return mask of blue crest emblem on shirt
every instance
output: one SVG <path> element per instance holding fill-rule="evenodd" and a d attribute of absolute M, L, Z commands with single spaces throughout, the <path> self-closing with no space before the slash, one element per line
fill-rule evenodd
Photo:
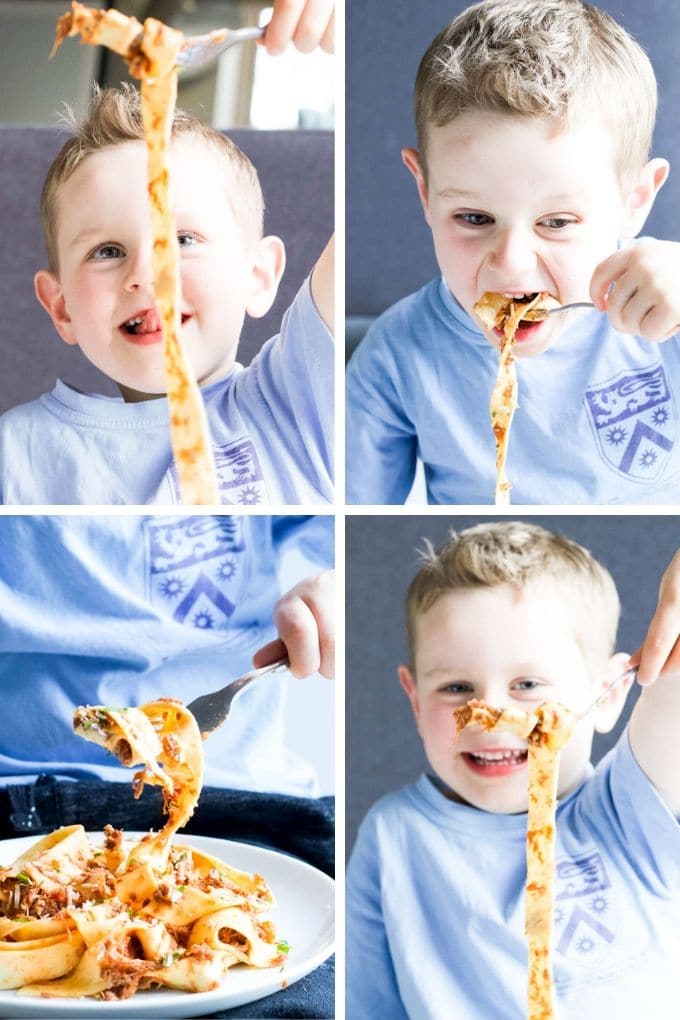
<path fill-rule="evenodd" d="M 256 505 L 269 501 L 263 474 L 254 444 L 248 436 L 230 443 L 213 447 L 220 495 L 222 504 Z M 176 496 L 179 502 L 179 481 L 176 466 L 173 461 L 171 468 L 171 478 Z"/>
<path fill-rule="evenodd" d="M 209 630 L 225 626 L 235 609 L 244 579 L 246 546 L 244 540 L 242 519 L 237 517 L 170 517 L 146 522 L 148 573 L 152 603 L 177 621 L 199 629 Z"/>
<path fill-rule="evenodd" d="M 558 956 L 580 964 L 585 969 L 590 969 L 615 940 L 620 922 L 617 901 L 598 850 L 593 849 L 577 858 L 563 858 L 556 861 L 555 878 L 555 946 Z"/>
<path fill-rule="evenodd" d="M 657 364 L 647 368 L 623 371 L 611 379 L 587 388 L 585 400 L 600 452 L 609 465 L 625 476 L 643 484 L 650 484 L 658 480 L 669 463 L 674 448 L 677 419 L 673 397 L 662 364 Z"/>

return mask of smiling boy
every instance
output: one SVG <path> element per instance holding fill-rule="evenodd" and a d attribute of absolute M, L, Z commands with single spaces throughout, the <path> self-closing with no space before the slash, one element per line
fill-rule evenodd
<path fill-rule="evenodd" d="M 43 189 L 42 212 L 49 267 L 36 273 L 35 292 L 64 342 L 79 346 L 86 358 L 118 385 L 122 400 L 81 393 L 59 381 L 53 392 L 7 413 L 0 421 L 1 490 L 3 503 L 178 503 L 176 472 L 172 463 L 162 340 L 153 286 L 151 228 L 147 197 L 146 156 L 138 92 L 131 88 L 95 92 L 88 117 L 53 162 Z M 182 342 L 203 394 L 217 463 L 223 503 L 319 503 L 332 499 L 332 245 L 327 247 L 284 318 L 280 335 L 268 342 L 247 369 L 236 364 L 237 346 L 245 315 L 263 316 L 273 303 L 286 260 L 281 239 L 263 235 L 264 203 L 255 167 L 229 139 L 180 111 L 174 119 L 170 157 L 172 202 L 180 251 Z"/>
<path fill-rule="evenodd" d="M 579 0 L 488 0 L 465 11 L 437 36 L 421 61 L 415 87 L 415 116 L 419 148 L 402 150 L 403 161 L 414 177 L 442 276 L 381 315 L 350 362 L 348 373 L 348 500 L 358 503 L 402 503 L 410 489 L 418 456 L 423 461 L 429 503 L 489 503 L 494 490 L 494 445 L 488 411 L 501 337 L 477 319 L 472 306 L 487 291 L 519 296 L 546 291 L 562 304 L 592 300 L 595 310 L 569 312 L 520 327 L 517 338 L 520 410 L 515 417 L 508 458 L 513 503 L 560 503 L 675 502 L 680 494 L 680 448 L 674 391 L 680 376 L 680 299 L 676 282 L 680 274 L 680 244 L 646 239 L 634 242 L 669 171 L 666 160 L 648 158 L 656 110 L 656 84 L 649 60 L 634 40 L 605 13 Z"/>
<path fill-rule="evenodd" d="M 363 822 L 350 863 L 347 881 L 347 1019 L 438 1020 L 459 1015 L 467 1020 L 515 1020 L 525 1014 L 527 963 L 524 917 L 527 787 L 526 742 L 513 735 L 469 725 L 458 734 L 453 711 L 475 698 L 501 709 L 531 711 L 544 702 L 559 702 L 581 717 L 562 753 L 559 767 L 556 872 L 557 901 L 555 971 L 559 1018 L 662 1016 L 674 993 L 674 962 L 680 949 L 680 891 L 678 880 L 680 790 L 675 733 L 680 712 L 677 675 L 665 674 L 641 692 L 628 727 L 614 750 L 593 769 L 589 760 L 594 732 L 611 731 L 623 707 L 628 685 L 618 684 L 598 708 L 586 712 L 608 683 L 628 665 L 628 655 L 613 652 L 620 605 L 611 576 L 585 549 L 534 524 L 486 523 L 466 530 L 431 554 L 409 587 L 406 606 L 410 664 L 399 668 L 400 681 L 410 701 L 427 758 L 429 770 L 414 784 L 380 799 Z"/>

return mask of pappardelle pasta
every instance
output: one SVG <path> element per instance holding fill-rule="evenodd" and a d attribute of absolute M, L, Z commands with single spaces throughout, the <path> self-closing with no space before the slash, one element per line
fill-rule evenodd
<path fill-rule="evenodd" d="M 152 18 L 140 22 L 113 9 L 91 9 L 73 0 L 71 10 L 59 19 L 53 53 L 67 36 L 80 35 L 83 43 L 105 46 L 124 57 L 131 75 L 141 81 L 142 115 L 148 162 L 148 194 L 153 236 L 153 264 L 154 288 L 162 325 L 167 393 L 170 411 L 170 431 L 183 504 L 218 504 L 220 500 L 215 464 L 202 397 L 181 344 L 181 293 L 178 246 L 175 223 L 169 200 L 170 173 L 168 155 L 177 91 L 177 56 L 184 41 L 183 34 Z"/>
<path fill-rule="evenodd" d="M 192 847 L 170 844 L 174 834 L 193 814 L 202 784 L 203 761 L 201 736 L 193 716 L 179 701 L 161 699 L 138 708 L 81 707 L 74 713 L 75 732 L 111 750 L 127 766 L 143 765 L 132 781 L 136 797 L 147 783 L 160 786 L 168 819 L 163 828 L 135 843 L 125 839 L 122 832 L 107 825 L 101 846 L 92 842 L 81 825 L 66 826 L 43 837 L 9 866 L 0 868 L 0 989 L 17 989 L 19 994 L 55 997 L 95 996 L 102 999 L 123 999 L 142 989 L 161 987 L 192 992 L 214 990 L 235 963 L 264 968 L 283 964 L 289 948 L 285 942 L 278 942 L 272 923 L 264 917 L 275 901 L 263 878 L 236 869 Z"/>
<path fill-rule="evenodd" d="M 558 765 L 561 750 L 569 739 L 574 725 L 574 715 L 561 704 L 544 703 L 531 712 L 508 709 L 495 709 L 481 701 L 473 700 L 453 712 L 459 730 L 468 725 L 477 725 L 486 730 L 497 729 L 507 730 L 527 741 L 528 757 L 527 878 L 525 890 L 525 931 L 528 943 L 528 983 L 527 996 L 528 1020 L 555 1020 L 555 1002 L 552 969 L 552 952 L 555 903 L 554 878 Z"/>
<path fill-rule="evenodd" d="M 518 298 L 493 292 L 487 292 L 474 304 L 474 310 L 481 322 L 489 328 L 502 331 L 498 371 L 490 402 L 490 415 L 496 446 L 496 468 L 497 478 L 493 501 L 497 505 L 509 505 L 511 485 L 505 472 L 510 429 L 518 401 L 518 385 L 514 348 L 517 331 L 522 321 L 534 322 L 543 320 L 549 310 L 559 306 L 559 302 L 546 291 Z"/>

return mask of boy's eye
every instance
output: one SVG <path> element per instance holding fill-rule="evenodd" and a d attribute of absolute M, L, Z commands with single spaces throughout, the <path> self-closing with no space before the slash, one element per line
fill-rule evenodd
<path fill-rule="evenodd" d="M 119 246 L 111 243 L 107 243 L 97 247 L 89 254 L 88 258 L 91 260 L 108 260 L 123 257 L 124 253 L 123 249 Z"/>
<path fill-rule="evenodd" d="M 536 690 L 544 685 L 543 681 L 533 678 L 523 678 L 516 681 L 513 686 L 513 689 L 522 692 L 531 692 Z"/>
<path fill-rule="evenodd" d="M 456 213 L 454 219 L 464 224 L 475 227 L 484 226 L 493 222 L 492 218 L 486 214 L 473 212 Z"/>
<path fill-rule="evenodd" d="M 191 232 L 178 232 L 177 239 L 178 237 L 178 243 L 180 247 L 190 247 L 196 244 L 198 240 L 197 236 Z"/>
<path fill-rule="evenodd" d="M 541 225 L 553 229 L 563 229 L 566 227 L 574 225 L 575 220 L 562 217 L 550 217 L 541 221 Z"/>
<path fill-rule="evenodd" d="M 439 689 L 439 693 L 452 694 L 467 694 L 471 693 L 473 689 L 471 684 L 464 682 L 452 682 L 442 685 Z"/>

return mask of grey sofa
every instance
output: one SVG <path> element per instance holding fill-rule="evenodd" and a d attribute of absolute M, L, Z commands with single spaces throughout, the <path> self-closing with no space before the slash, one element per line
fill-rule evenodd
<path fill-rule="evenodd" d="M 54 332 L 51 322 L 33 295 L 32 279 L 36 270 L 46 264 L 39 215 L 39 195 L 48 166 L 67 137 L 63 131 L 49 126 L 0 125 L 0 225 L 5 243 L 0 246 L 0 306 L 2 310 L 0 413 L 49 390 L 58 377 L 85 391 L 115 394 L 115 387 L 85 360 L 79 351 L 64 344 Z M 265 232 L 282 236 L 287 248 L 287 267 L 275 305 L 264 319 L 247 321 L 239 350 L 239 359 L 246 364 L 267 338 L 277 332 L 283 313 L 322 250 L 333 229 L 333 137 L 328 131 L 262 131 L 236 130 L 228 134 L 250 157 L 260 173 L 266 206 Z"/>

